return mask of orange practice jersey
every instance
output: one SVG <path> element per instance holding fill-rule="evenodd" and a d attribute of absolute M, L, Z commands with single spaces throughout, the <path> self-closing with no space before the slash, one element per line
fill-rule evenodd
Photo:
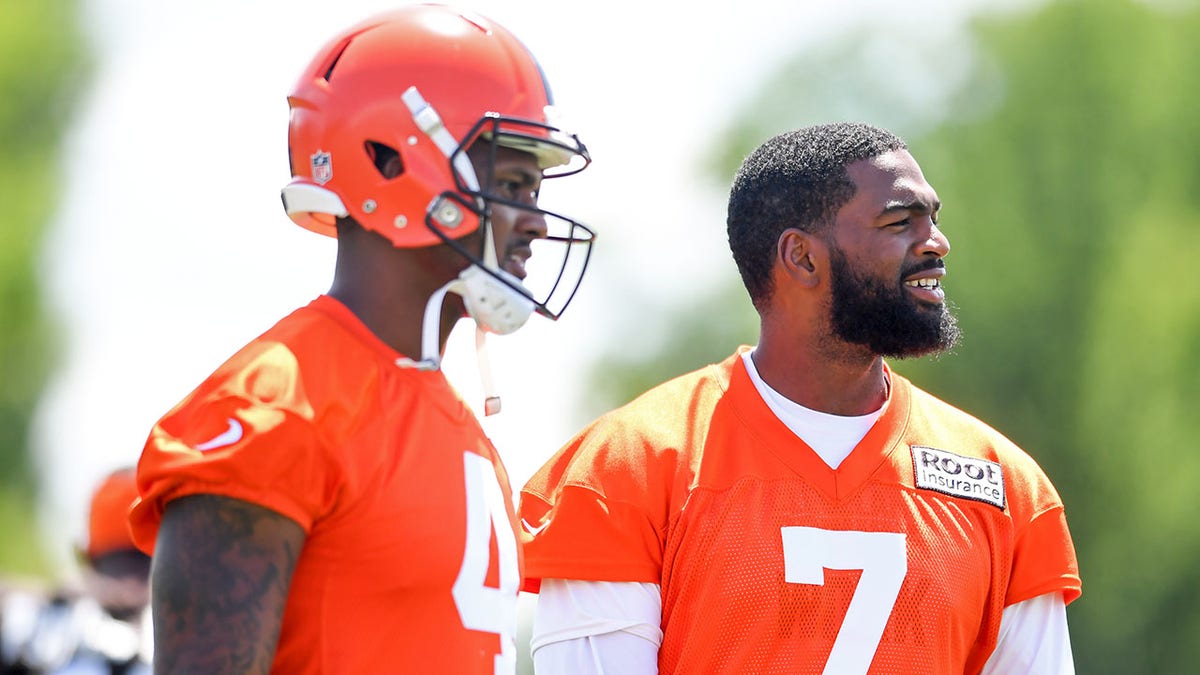
<path fill-rule="evenodd" d="M 130 517 L 137 544 L 151 554 L 163 511 L 171 499 L 199 493 L 227 496 L 269 508 L 299 523 L 308 532 L 290 587 L 273 672 L 295 674 L 418 672 L 486 673 L 513 672 L 520 557 L 507 475 L 489 439 L 441 373 L 396 366 L 397 355 L 336 300 L 324 295 L 284 319 L 229 360 L 153 428 L 138 467 L 141 498 Z"/>
<path fill-rule="evenodd" d="M 1068 603 L 1080 594 L 1081 583 L 1061 500 L 1045 475 L 1029 456 L 992 428 L 924 392 L 890 370 L 891 393 L 879 420 L 836 471 L 830 468 L 771 412 L 756 390 L 738 354 L 723 362 L 665 383 L 588 427 L 533 476 L 523 490 L 520 512 L 533 536 L 525 542 L 526 589 L 535 591 L 541 578 L 661 583 L 663 639 L 658 657 L 661 673 L 856 673 L 944 675 L 979 672 L 995 645 L 1003 608 L 1045 593 L 1062 592 Z"/>

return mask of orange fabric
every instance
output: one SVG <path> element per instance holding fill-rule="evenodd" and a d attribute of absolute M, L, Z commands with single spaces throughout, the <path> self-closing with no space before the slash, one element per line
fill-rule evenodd
<path fill-rule="evenodd" d="M 426 672 L 493 673 L 496 655 L 512 652 L 520 562 L 509 481 L 497 454 L 474 417 L 440 372 L 397 367 L 398 357 L 336 300 L 323 296 L 289 316 L 231 358 L 153 428 L 138 467 L 141 498 L 130 518 L 140 548 L 151 553 L 163 511 L 171 499 L 198 493 L 222 495 L 254 503 L 288 516 L 308 532 L 291 584 L 273 673 L 343 673 Z M 513 611 L 481 616 L 497 602 Z M 506 590 L 499 590 L 504 572 L 511 579 Z M 473 582 L 454 588 L 457 578 Z"/>
<path fill-rule="evenodd" d="M 535 537 L 525 533 L 526 590 L 536 590 L 541 577 L 661 583 L 663 600 L 660 673 L 820 673 L 833 655 L 839 631 L 861 639 L 836 647 L 839 656 L 866 651 L 871 673 L 927 675 L 977 673 L 995 646 L 1003 607 L 1048 592 L 1061 591 L 1069 603 L 1082 587 L 1059 496 L 1035 461 L 992 428 L 920 390 L 890 370 L 892 393 L 878 422 L 837 470 L 831 469 L 769 410 L 751 381 L 739 356 L 664 384 L 585 429 L 529 480 L 521 495 L 520 514 Z M 1003 504 L 957 496 L 917 485 L 921 447 L 948 452 L 947 471 L 967 470 L 986 489 L 989 466 L 1004 477 Z M 864 616 L 878 624 L 874 639 L 862 630 Z"/>
<path fill-rule="evenodd" d="M 93 559 L 106 553 L 136 548 L 129 529 L 128 516 L 130 508 L 138 495 L 135 480 L 135 474 L 133 468 L 114 470 L 99 484 L 93 493 L 89 508 L 89 517 L 88 540 L 86 551 L 88 557 Z"/>

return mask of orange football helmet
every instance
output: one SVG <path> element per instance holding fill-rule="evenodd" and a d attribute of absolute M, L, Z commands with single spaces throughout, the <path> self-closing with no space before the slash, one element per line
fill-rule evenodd
<path fill-rule="evenodd" d="M 286 212 L 299 225 L 325 235 L 335 236 L 336 218 L 349 217 L 367 229 L 383 235 L 398 247 L 424 247 L 446 242 L 545 316 L 556 319 L 573 297 L 587 264 L 594 233 L 580 222 L 527 205 L 505 202 L 509 206 L 537 211 L 547 220 L 548 241 L 564 244 L 561 267 L 548 273 L 537 292 L 499 269 L 489 251 L 466 251 L 456 240 L 487 224 L 488 202 L 497 200 L 479 187 L 488 183 L 488 176 L 477 176 L 464 151 L 476 142 L 490 142 L 535 154 L 545 178 L 575 174 L 591 163 L 588 151 L 576 136 L 565 133 L 553 124 L 553 98 L 540 66 L 523 44 L 504 27 L 483 17 L 441 5 L 413 5 L 372 17 L 339 34 L 320 49 L 288 96 L 291 111 L 288 138 L 292 180 L 281 192 Z M 503 326 L 490 332 L 507 332 Z"/>

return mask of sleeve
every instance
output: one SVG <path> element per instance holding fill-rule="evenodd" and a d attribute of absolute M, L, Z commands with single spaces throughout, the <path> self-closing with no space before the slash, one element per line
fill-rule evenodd
<path fill-rule="evenodd" d="M 536 592 L 540 578 L 659 583 L 661 572 L 673 467 L 669 454 L 643 435 L 618 424 L 607 424 L 602 420 L 579 435 L 529 479 L 522 492 L 518 509 L 522 521 L 527 591 Z"/>
<path fill-rule="evenodd" d="M 1050 592 L 1060 592 L 1067 605 L 1081 595 L 1082 585 L 1074 546 L 1068 526 L 1063 502 L 1048 477 L 1032 457 L 1022 452 L 1014 457 L 1013 483 L 1009 489 L 1011 514 L 1014 524 L 1014 540 L 1010 575 L 1004 606 L 1009 606 Z"/>
<path fill-rule="evenodd" d="M 1059 504 L 1036 516 L 1018 537 L 1014 552 L 1012 573 L 1005 602 L 1006 607 L 1043 594 L 1059 591 L 1067 604 L 1081 596 L 1081 580 L 1072 539 L 1066 521 L 1063 505 Z"/>
<path fill-rule="evenodd" d="M 314 520 L 327 511 L 335 500 L 339 472 L 331 463 L 313 420 L 318 416 L 306 396 L 295 357 L 281 344 L 240 354 L 226 364 L 154 427 L 139 459 L 137 477 L 139 496 L 129 518 L 136 545 L 151 555 L 166 503 L 189 494 L 212 494 L 247 501 L 282 514 L 309 530 Z"/>
<path fill-rule="evenodd" d="M 996 648 L 981 671 L 981 675 L 1014 675 L 1035 673 L 1039 675 L 1074 675 L 1074 667 L 1063 594 L 1054 591 L 1007 607 L 1003 610 Z"/>
<path fill-rule="evenodd" d="M 531 645 L 536 673 L 575 673 L 579 675 L 601 675 L 605 673 L 628 675 L 652 675 L 658 672 L 657 657 L 662 638 L 661 623 L 661 592 L 658 584 L 619 582 L 592 582 L 555 579 L 545 579 L 538 595 Z"/>

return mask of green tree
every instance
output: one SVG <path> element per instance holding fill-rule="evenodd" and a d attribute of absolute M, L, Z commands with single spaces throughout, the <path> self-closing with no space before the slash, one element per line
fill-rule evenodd
<path fill-rule="evenodd" d="M 1200 288 L 1189 275 L 1200 250 L 1200 95 L 1194 86 L 1200 67 L 1200 9 L 1179 2 L 1173 12 L 1139 1 L 1053 3 L 1029 15 L 982 18 L 971 27 L 973 50 L 920 49 L 908 35 L 855 35 L 789 61 L 746 110 L 713 161 L 719 175 L 729 175 L 739 159 L 766 137 L 784 129 L 830 119 L 864 119 L 902 132 L 945 204 L 941 219 L 953 245 L 946 282 L 966 335 L 954 355 L 895 364 L 913 380 L 998 427 L 1037 457 L 1064 497 L 1083 574 L 1085 595 L 1069 609 L 1077 668 L 1080 673 L 1191 673 L 1200 655 L 1200 531 L 1191 524 L 1193 485 L 1200 477 L 1200 455 L 1193 450 L 1200 428 L 1194 409 L 1200 398 Z M 729 353 L 731 332 L 753 342 L 757 324 L 740 309 L 712 310 L 717 302 L 749 304 L 733 291 L 681 308 L 680 316 L 736 317 L 736 326 L 689 327 L 637 362 L 602 359 L 610 405 L 625 401 L 643 387 Z M 894 60 L 874 58 L 881 46 Z"/>
<path fill-rule="evenodd" d="M 1200 155 L 1200 96 L 1192 86 L 1200 61 L 1200 10 L 1164 13 L 1133 2 L 1063 2 L 1025 20 L 981 26 L 980 41 L 996 64 L 993 77 L 1006 94 L 994 111 L 980 119 L 948 124 L 920 142 L 933 150 L 926 165 L 962 208 L 957 269 L 962 269 L 961 316 L 971 327 L 971 341 L 954 364 L 925 369 L 955 398 L 967 402 L 1031 450 L 1054 479 L 1067 504 L 1086 594 L 1069 612 L 1080 673 L 1189 673 L 1200 655 L 1194 636 L 1200 629 L 1200 532 L 1190 525 L 1190 481 L 1200 476 L 1200 462 L 1192 449 L 1199 425 L 1191 409 L 1200 399 L 1196 364 L 1200 356 L 1200 297 L 1188 267 L 1200 252 Z"/>
<path fill-rule="evenodd" d="M 60 174 L 59 144 L 82 80 L 82 47 L 77 26 L 75 1 L 69 0 L 22 0 L 0 4 L 0 136 L 5 158 L 0 164 L 0 203 L 4 204 L 3 223 L 0 227 L 0 468 L 0 568 L 0 572 L 37 574 L 45 571 L 33 519 L 35 493 L 28 447 L 29 428 L 34 408 L 56 353 L 54 328 L 46 313 L 38 284 L 38 255 L 42 237 L 55 210 Z"/>

